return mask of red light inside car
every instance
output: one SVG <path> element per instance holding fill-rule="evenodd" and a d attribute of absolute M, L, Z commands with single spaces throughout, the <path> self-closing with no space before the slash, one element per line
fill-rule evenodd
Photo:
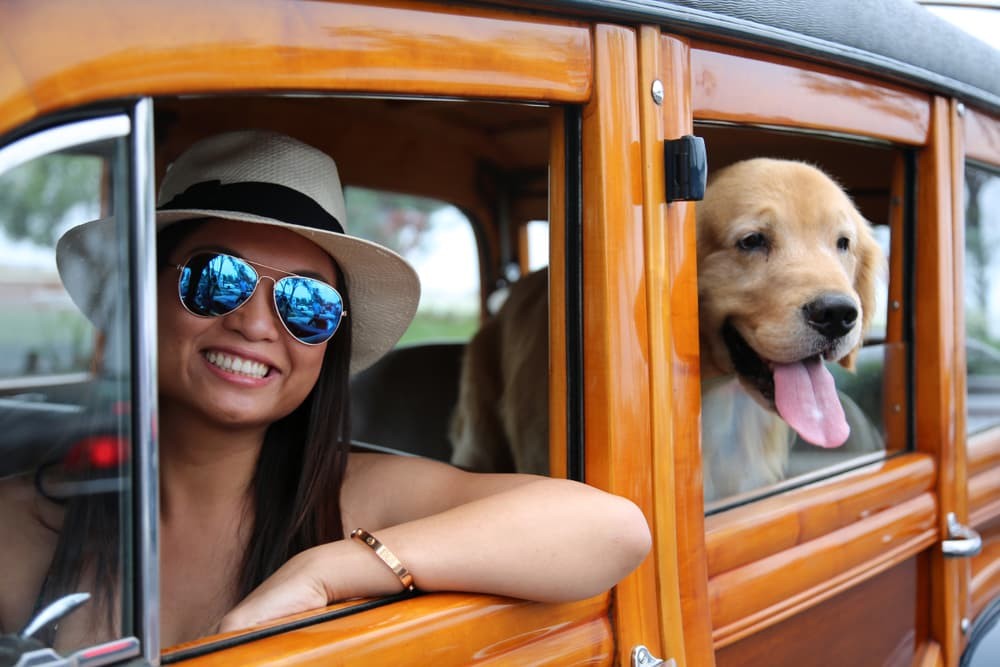
<path fill-rule="evenodd" d="M 77 442 L 69 451 L 64 460 L 65 468 L 78 470 L 89 469 L 105 469 L 118 467 L 126 458 L 127 449 L 124 440 L 116 436 L 106 435 L 89 436 Z"/>

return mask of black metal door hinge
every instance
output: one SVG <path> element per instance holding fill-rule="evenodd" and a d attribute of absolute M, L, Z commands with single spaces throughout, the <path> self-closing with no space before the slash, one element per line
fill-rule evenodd
<path fill-rule="evenodd" d="M 677 139 L 664 141 L 666 191 L 666 202 L 702 200 L 704 196 L 707 179 L 707 160 L 704 139 L 693 135 L 686 135 Z"/>

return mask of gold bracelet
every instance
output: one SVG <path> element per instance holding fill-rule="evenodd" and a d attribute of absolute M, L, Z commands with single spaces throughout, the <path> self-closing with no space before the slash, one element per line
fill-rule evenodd
<path fill-rule="evenodd" d="M 415 587 L 412 576 L 409 572 L 402 564 L 392 551 L 391 551 L 375 537 L 363 529 L 359 528 L 351 532 L 350 537 L 357 540 L 372 549 L 378 558 L 384 562 L 392 571 L 402 584 L 405 590 L 413 591 Z"/>

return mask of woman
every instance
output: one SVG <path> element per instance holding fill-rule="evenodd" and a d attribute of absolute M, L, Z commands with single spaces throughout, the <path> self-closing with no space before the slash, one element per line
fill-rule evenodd
<path fill-rule="evenodd" d="M 396 593 L 414 584 L 418 589 L 481 592 L 545 601 L 579 599 L 604 591 L 638 565 L 650 547 L 646 520 L 631 502 L 575 482 L 522 475 L 474 475 L 428 459 L 348 452 L 348 374 L 366 367 L 395 344 L 415 313 L 420 288 L 412 268 L 392 251 L 346 234 L 343 200 L 335 164 L 328 156 L 291 138 L 269 132 L 245 131 L 213 136 L 189 148 L 168 171 L 161 188 L 158 210 L 159 406 L 161 590 L 161 639 L 166 647 L 218 631 L 237 630 L 341 600 Z M 96 235 L 109 233 L 111 225 L 99 220 L 73 229 L 59 241 L 58 260 L 62 275 L 76 275 Z M 48 571 L 42 600 L 73 589 L 74 577 L 115 570 L 114 554 L 96 555 L 80 575 Z M 69 616 L 59 630 L 59 645 L 77 646 L 92 637 L 96 611 Z M 86 313 L 86 285 L 63 278 L 72 296 Z M 66 562 L 53 538 L 45 562 Z M 392 552 L 375 551 L 379 541 Z"/>

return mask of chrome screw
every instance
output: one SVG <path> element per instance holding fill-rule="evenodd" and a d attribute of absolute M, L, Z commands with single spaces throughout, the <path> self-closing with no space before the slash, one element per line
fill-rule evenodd
<path fill-rule="evenodd" d="M 665 92 L 662 82 L 658 79 L 653 81 L 651 88 L 651 93 L 653 100 L 657 105 L 661 105 L 663 101 Z"/>

